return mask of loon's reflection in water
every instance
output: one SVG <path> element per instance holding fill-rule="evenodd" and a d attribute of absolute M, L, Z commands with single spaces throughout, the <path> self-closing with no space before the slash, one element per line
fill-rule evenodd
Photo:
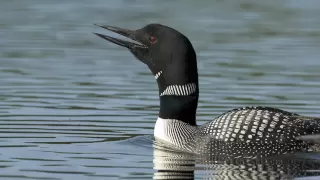
<path fill-rule="evenodd" d="M 292 155 L 283 155 L 274 157 L 254 159 L 234 158 L 226 156 L 216 156 L 212 153 L 200 156 L 192 154 L 177 151 L 170 148 L 166 148 L 163 144 L 155 140 L 153 146 L 154 147 L 153 160 L 155 172 L 153 179 L 196 179 L 197 174 L 204 179 L 213 179 L 217 180 L 234 179 L 240 180 L 238 179 L 248 180 L 252 179 L 256 180 L 283 179 L 293 179 L 299 177 L 308 177 L 312 176 L 320 179 L 320 161 L 310 157 L 313 155 L 319 156 L 319 154 L 303 153 Z"/>
<path fill-rule="evenodd" d="M 195 163 L 196 165 L 196 156 L 193 154 L 182 152 L 177 151 L 173 149 L 168 148 L 163 144 L 159 141 L 154 141 L 154 149 L 153 158 L 154 168 L 156 171 L 154 175 L 153 179 L 194 179 L 194 172 L 196 168 Z"/>

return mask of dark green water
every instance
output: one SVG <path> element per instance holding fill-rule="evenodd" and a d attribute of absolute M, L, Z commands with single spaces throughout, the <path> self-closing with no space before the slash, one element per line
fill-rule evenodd
<path fill-rule="evenodd" d="M 163 1 L 95 0 L 70 0 L 66 1 L 40 0 L 2 0 L 0 7 L 0 173 L 1 179 L 125 179 L 149 179 L 158 175 L 154 169 L 173 163 L 169 159 L 175 159 L 175 166 L 179 168 L 179 164 L 186 162 L 194 164 L 193 157 L 160 152 L 153 149 L 152 134 L 159 107 L 156 82 L 146 66 L 139 62 L 125 49 L 106 42 L 92 34 L 92 32 L 108 33 L 94 26 L 94 23 L 105 24 L 134 29 L 139 28 L 149 23 L 155 22 L 167 25 L 177 29 L 189 37 L 197 52 L 200 81 L 200 101 L 198 111 L 198 125 L 211 120 L 219 114 L 235 107 L 250 105 L 262 105 L 275 107 L 305 115 L 320 116 L 320 0 L 280 0 L 258 1 L 249 0 L 231 1 L 220 0 L 199 2 L 188 0 Z M 282 169 L 252 170 L 245 168 L 244 172 L 250 175 L 242 179 L 254 179 L 256 174 L 265 179 L 272 179 L 273 174 L 278 175 L 283 170 L 285 175 L 274 179 L 288 179 L 307 175 L 299 172 L 319 169 L 311 167 L 289 162 L 282 163 Z M 225 178 L 220 174 L 227 174 L 228 179 L 240 179 L 240 171 L 217 168 L 213 164 L 222 163 L 200 161 L 187 172 L 194 173 L 195 179 Z M 316 153 L 314 158 L 320 158 Z M 262 162 L 262 166 L 269 166 Z"/>

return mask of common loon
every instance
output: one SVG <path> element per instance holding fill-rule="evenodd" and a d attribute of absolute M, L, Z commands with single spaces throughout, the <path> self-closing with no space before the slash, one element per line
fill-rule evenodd
<path fill-rule="evenodd" d="M 164 25 L 158 24 L 149 24 L 142 28 L 135 30 L 129 30 L 112 26 L 100 25 L 96 25 L 98 26 L 129 38 L 136 42 L 126 41 L 102 34 L 94 33 L 100 37 L 111 42 L 129 49 L 134 56 L 148 66 L 155 77 L 158 84 L 160 104 L 159 115 L 155 125 L 154 135 L 157 140 L 163 141 L 176 148 L 200 154 L 210 151 L 219 151 L 220 155 L 228 156 L 229 155 L 245 157 L 261 157 L 284 154 L 292 152 L 304 152 L 309 151 L 314 144 L 298 139 L 300 136 L 318 133 L 320 129 L 320 118 L 301 116 L 297 114 L 270 107 L 244 107 L 231 110 L 220 115 L 210 122 L 200 125 L 196 125 L 196 111 L 198 103 L 199 93 L 199 89 L 197 65 L 196 53 L 189 39 L 181 33 L 174 29 Z"/>

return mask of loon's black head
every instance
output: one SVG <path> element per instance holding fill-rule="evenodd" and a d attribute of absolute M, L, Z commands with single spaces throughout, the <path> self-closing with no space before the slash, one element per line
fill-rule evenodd
<path fill-rule="evenodd" d="M 135 57 L 147 65 L 157 80 L 159 88 L 160 102 L 160 115 L 167 118 L 181 118 L 182 113 L 190 118 L 195 119 L 195 111 L 197 107 L 198 97 L 198 77 L 196 55 L 192 45 L 188 38 L 176 30 L 166 26 L 158 24 L 149 24 L 142 28 L 135 30 L 131 30 L 110 26 L 97 25 L 103 28 L 125 36 L 139 43 L 130 42 L 104 35 L 96 33 L 95 34 L 106 40 L 127 48 L 135 55 Z M 193 115 L 185 112 L 186 111 L 194 111 Z"/>
<path fill-rule="evenodd" d="M 160 85 L 164 87 L 171 85 L 181 85 L 193 82 L 196 83 L 198 80 L 196 56 L 193 48 L 188 38 L 179 32 L 169 27 L 158 24 L 150 24 L 138 30 L 130 30 L 109 26 L 99 26 L 127 37 L 135 41 L 139 42 L 139 44 L 126 41 L 100 34 L 94 33 L 97 35 L 107 40 L 119 45 L 127 48 L 141 61 L 146 64 L 159 81 Z"/>

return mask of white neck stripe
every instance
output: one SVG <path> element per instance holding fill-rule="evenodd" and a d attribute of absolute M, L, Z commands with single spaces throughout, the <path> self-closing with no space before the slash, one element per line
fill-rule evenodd
<path fill-rule="evenodd" d="M 156 79 L 158 79 L 162 73 L 162 71 L 158 71 L 160 72 L 156 73 L 155 78 Z"/>
<path fill-rule="evenodd" d="M 160 95 L 161 96 L 168 95 L 185 96 L 190 95 L 196 92 L 196 84 L 194 83 L 188 83 L 190 84 L 180 85 L 171 85 L 166 88 Z"/>

